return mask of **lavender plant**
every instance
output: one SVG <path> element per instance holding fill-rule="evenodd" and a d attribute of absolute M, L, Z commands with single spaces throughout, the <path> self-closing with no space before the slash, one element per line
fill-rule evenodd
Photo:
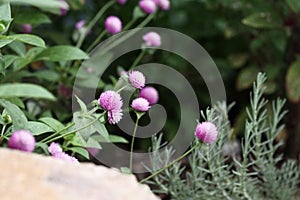
<path fill-rule="evenodd" d="M 299 182 L 300 168 L 295 160 L 284 160 L 281 154 L 277 155 L 277 151 L 283 142 L 277 142 L 278 136 L 285 126 L 280 123 L 286 113 L 283 109 L 285 101 L 279 98 L 271 103 L 272 107 L 272 113 L 269 113 L 267 106 L 268 102 L 263 96 L 265 89 L 266 76 L 262 73 L 258 73 L 256 81 L 253 86 L 253 91 L 250 95 L 250 100 L 251 106 L 247 110 L 248 118 L 245 123 L 245 132 L 241 142 L 241 153 L 233 153 L 229 154 L 225 152 L 225 147 L 232 144 L 232 129 L 227 114 L 233 105 L 228 106 L 223 102 L 215 105 L 201 114 L 204 120 L 215 124 L 218 128 L 219 136 L 217 141 L 214 145 L 208 144 L 203 144 L 202 148 L 194 149 L 188 159 L 190 169 L 178 162 L 153 177 L 148 183 L 153 186 L 155 192 L 167 194 L 173 199 L 226 199 L 230 200 L 235 199 L 276 199 L 280 200 L 291 199 L 297 199 L 297 192 L 299 192 L 297 185 Z M 151 150 L 152 160 L 152 169 L 153 173 L 171 161 L 174 151 L 168 147 L 161 155 L 157 151 L 164 145 L 162 142 L 162 136 L 153 137 L 153 145 Z M 194 143 L 198 143 L 197 138 Z"/>

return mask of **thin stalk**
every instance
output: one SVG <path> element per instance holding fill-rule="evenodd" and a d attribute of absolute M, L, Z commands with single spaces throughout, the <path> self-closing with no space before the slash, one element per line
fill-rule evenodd
<path fill-rule="evenodd" d="M 81 33 L 78 41 L 76 45 L 76 47 L 80 48 L 83 42 L 86 37 L 86 33 L 88 33 L 94 26 L 105 12 L 108 9 L 115 3 L 115 0 L 110 0 L 112 1 L 108 1 L 98 12 L 95 16 L 90 22 L 86 28 L 86 31 L 85 31 Z"/>
<path fill-rule="evenodd" d="M 130 154 L 130 168 L 129 166 L 131 173 L 132 171 L 133 156 L 133 152 L 134 142 L 135 138 L 138 125 L 139 119 L 141 118 L 137 117 L 134 129 L 131 143 Z"/>
<path fill-rule="evenodd" d="M 0 144 L 3 140 L 3 136 L 7 125 L 5 123 L 2 127 L 0 139 Z"/>
<path fill-rule="evenodd" d="M 96 39 L 87 49 L 86 51 L 89 53 L 101 40 L 105 35 L 107 33 L 105 29 L 103 32 L 102 30 L 102 32 Z"/>
<path fill-rule="evenodd" d="M 90 126 L 96 122 L 102 117 L 105 112 L 104 112 L 95 119 L 89 123 L 84 126 L 81 127 L 77 129 L 73 130 L 61 135 L 51 139 L 48 141 L 43 142 L 45 143 L 49 143 L 56 140 L 64 137 L 69 135 L 80 131 Z"/>
<path fill-rule="evenodd" d="M 145 54 L 146 51 L 144 50 L 142 50 L 139 55 L 135 60 L 131 67 L 130 66 L 129 72 L 132 68 L 133 70 L 141 60 Z"/>
<path fill-rule="evenodd" d="M 189 150 L 179 157 L 172 162 L 167 165 L 154 173 L 151 175 L 145 178 L 140 181 L 139 182 L 139 183 L 143 183 L 158 175 L 158 174 L 162 172 L 173 165 L 177 162 L 179 161 L 188 155 L 194 150 L 197 148 L 201 147 L 202 143 L 203 142 L 200 142 L 198 143 Z"/>
<path fill-rule="evenodd" d="M 42 143 L 47 142 L 45 141 L 49 140 L 54 137 L 58 135 L 62 132 L 66 130 L 75 125 L 75 123 L 73 122 L 71 123 L 70 124 L 66 126 L 62 129 L 49 136 L 48 137 L 43 139 L 44 140 L 39 141 Z"/>

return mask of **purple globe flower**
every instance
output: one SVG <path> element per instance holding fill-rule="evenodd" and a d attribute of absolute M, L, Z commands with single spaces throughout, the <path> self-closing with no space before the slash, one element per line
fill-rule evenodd
<path fill-rule="evenodd" d="M 213 123 L 209 122 L 201 122 L 203 123 L 198 124 L 196 128 L 195 135 L 196 137 L 204 143 L 210 144 L 214 143 L 217 139 L 218 133 L 217 128 Z"/>
<path fill-rule="evenodd" d="M 80 162 L 74 157 L 69 155 L 64 152 L 62 152 L 58 153 L 52 154 L 52 158 L 53 157 L 57 159 L 62 160 L 69 162 L 78 163 Z"/>
<path fill-rule="evenodd" d="M 32 134 L 32 133 L 26 130 L 18 130 L 14 132 L 13 132 L 10 138 L 9 139 L 8 143 L 8 147 L 12 149 L 16 149 L 27 152 L 31 152 L 34 150 L 35 144 L 35 139 Z"/>
<path fill-rule="evenodd" d="M 149 14 L 151 14 L 155 12 L 157 8 L 155 2 L 154 2 L 151 0 L 141 0 L 139 3 L 140 8 L 146 13 Z"/>
<path fill-rule="evenodd" d="M 120 19 L 118 17 L 114 16 L 110 16 L 106 18 L 105 24 L 106 30 L 108 33 L 115 34 L 121 32 L 122 28 L 122 23 Z"/>
<path fill-rule="evenodd" d="M 69 155 L 62 151 L 62 150 L 59 144 L 52 142 L 48 148 L 49 153 L 55 158 L 58 159 L 70 162 L 79 163 L 77 159 L 76 158 Z"/>
<path fill-rule="evenodd" d="M 154 87 L 148 86 L 144 88 L 140 91 L 139 96 L 140 97 L 144 98 L 145 99 L 149 102 L 150 105 L 153 105 L 157 103 L 159 98 L 159 96 L 158 92 Z"/>
<path fill-rule="evenodd" d="M 22 24 L 21 26 L 23 34 L 24 33 L 31 33 L 32 31 L 32 25 L 30 24 Z"/>
<path fill-rule="evenodd" d="M 109 111 L 116 110 L 120 110 L 123 104 L 122 99 L 119 93 L 116 92 L 111 90 L 109 90 L 104 92 L 103 92 L 98 100 L 98 102 L 105 110 Z"/>
<path fill-rule="evenodd" d="M 59 144 L 58 144 L 54 142 L 52 142 L 48 148 L 49 153 L 52 155 L 54 154 L 63 152 L 63 151 Z"/>
<path fill-rule="evenodd" d="M 122 118 L 122 110 L 121 108 L 123 104 L 122 98 L 121 98 L 120 94 L 114 91 L 109 90 L 105 92 L 104 92 L 101 94 L 99 100 L 98 98 L 98 103 L 106 110 L 108 111 L 108 122 L 111 124 L 115 124 L 119 122 Z"/>
<path fill-rule="evenodd" d="M 155 32 L 150 32 L 146 34 L 143 37 L 143 39 L 147 46 L 152 47 L 159 47 L 161 44 L 161 38 L 159 34 Z"/>
<path fill-rule="evenodd" d="M 117 110 L 114 110 L 108 111 L 108 122 L 111 124 L 115 124 L 119 122 L 122 118 L 123 114 L 121 109 Z"/>
<path fill-rule="evenodd" d="M 138 89 L 142 89 L 145 85 L 145 81 L 146 81 L 145 77 L 141 72 L 137 71 L 132 71 L 130 72 L 129 73 L 129 81 L 133 87 L 137 88 Z"/>
<path fill-rule="evenodd" d="M 140 97 L 135 99 L 132 101 L 131 107 L 138 111 L 145 112 L 149 110 L 151 106 L 150 107 L 149 102 L 144 98 Z"/>
<path fill-rule="evenodd" d="M 117 0 L 118 3 L 122 5 L 126 3 L 128 1 L 126 0 Z"/>
<path fill-rule="evenodd" d="M 170 6 L 170 1 L 168 0 L 153 0 L 156 4 L 156 5 L 162 9 L 163 10 L 169 10 Z"/>

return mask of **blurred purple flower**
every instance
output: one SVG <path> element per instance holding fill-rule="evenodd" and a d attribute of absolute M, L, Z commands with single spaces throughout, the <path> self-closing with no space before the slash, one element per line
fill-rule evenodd
<path fill-rule="evenodd" d="M 77 22 L 76 21 L 75 27 L 78 31 L 79 30 L 85 25 L 86 21 L 87 20 L 81 20 Z"/>
<path fill-rule="evenodd" d="M 76 158 L 69 155 L 62 151 L 61 146 L 60 148 L 59 144 L 52 142 L 48 148 L 49 153 L 53 156 L 52 157 L 62 160 L 70 162 L 79 163 L 79 162 Z"/>
<path fill-rule="evenodd" d="M 61 96 L 68 98 L 72 97 L 72 89 L 71 89 L 63 84 L 62 84 L 58 86 L 60 87 L 59 88 L 58 91 Z"/>
<path fill-rule="evenodd" d="M 115 34 L 121 32 L 122 28 L 122 23 L 120 19 L 118 17 L 114 16 L 110 16 L 106 18 L 105 24 L 106 30 L 108 33 Z"/>
<path fill-rule="evenodd" d="M 170 1 L 168 0 L 153 0 L 156 4 L 156 5 L 162 9 L 163 10 L 169 10 L 170 6 Z"/>
<path fill-rule="evenodd" d="M 32 25 L 30 24 L 22 24 L 21 26 L 23 34 L 24 33 L 31 33 L 32 31 Z"/>
<path fill-rule="evenodd" d="M 48 148 L 48 150 L 52 155 L 56 153 L 60 153 L 63 152 L 63 151 L 60 146 L 60 145 L 54 142 L 52 142 Z"/>
<path fill-rule="evenodd" d="M 13 132 L 10 138 L 9 139 L 8 143 L 8 147 L 12 149 L 16 149 L 27 152 L 31 152 L 34 150 L 35 144 L 35 139 L 32 134 L 32 133 L 26 130 L 18 130 L 14 132 Z"/>
<path fill-rule="evenodd" d="M 151 0 L 141 0 L 139 3 L 140 8 L 146 13 L 149 14 L 151 14 L 155 12 L 157 8 L 155 2 Z"/>
<path fill-rule="evenodd" d="M 122 5 L 126 3 L 128 1 L 126 0 L 117 0 L 118 3 Z"/>
<path fill-rule="evenodd" d="M 146 34 L 143 37 L 143 39 L 147 46 L 152 47 L 159 47 L 161 44 L 161 38 L 159 34 L 155 32 L 150 32 Z"/>
<path fill-rule="evenodd" d="M 209 122 L 203 122 L 199 124 L 198 124 L 196 128 L 195 135 L 196 137 L 204 143 L 212 144 L 213 143 L 217 140 L 218 133 L 217 128 L 213 123 Z"/>
<path fill-rule="evenodd" d="M 140 97 L 144 98 L 148 101 L 150 105 L 153 105 L 157 103 L 159 98 L 159 96 L 158 92 L 154 87 L 148 86 L 144 88 L 140 91 L 139 96 Z"/>

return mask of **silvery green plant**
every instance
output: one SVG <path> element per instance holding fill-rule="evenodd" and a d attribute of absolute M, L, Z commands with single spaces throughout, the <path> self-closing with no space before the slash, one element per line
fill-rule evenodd
<path fill-rule="evenodd" d="M 192 152 L 188 158 L 190 168 L 186 168 L 179 162 L 168 168 L 147 182 L 149 184 L 153 186 L 155 192 L 169 195 L 173 199 L 225 199 L 229 200 L 240 199 L 254 200 L 261 199 L 280 200 L 293 199 L 297 199 L 297 197 L 300 169 L 295 160 L 284 160 L 281 154 L 278 155 L 278 148 L 282 145 L 281 141 L 276 141 L 279 133 L 283 130 L 284 126 L 280 123 L 286 113 L 283 109 L 285 101 L 279 98 L 271 102 L 272 108 L 272 113 L 267 108 L 268 102 L 263 96 L 265 89 L 264 85 L 266 78 L 265 74 L 259 73 L 256 81 L 253 85 L 253 91 L 250 95 L 250 108 L 247 108 L 247 112 L 248 118 L 245 123 L 245 128 L 243 137 L 240 143 L 240 152 L 236 141 L 232 141 L 232 130 L 227 114 L 233 105 L 227 106 L 225 102 L 216 104 L 211 108 L 201 113 L 204 120 L 212 122 L 217 125 L 219 133 L 218 140 L 214 145 L 204 144 L 201 149 L 197 149 Z M 152 158 L 151 160 L 153 173 L 171 161 L 174 150 L 169 148 L 162 153 L 157 152 L 163 145 L 161 136 L 153 138 L 153 144 L 151 152 Z"/>

